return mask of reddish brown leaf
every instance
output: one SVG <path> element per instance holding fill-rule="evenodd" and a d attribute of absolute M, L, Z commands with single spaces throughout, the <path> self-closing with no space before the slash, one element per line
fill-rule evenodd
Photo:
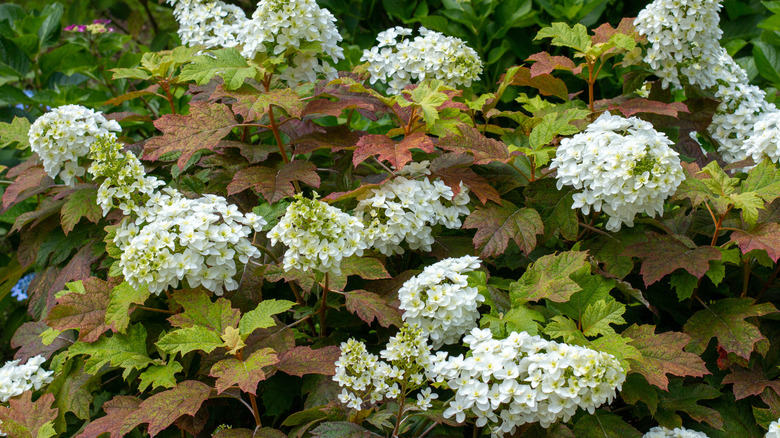
<path fill-rule="evenodd" d="M 2 424 L 2 431 L 10 437 L 17 438 L 36 438 L 40 430 L 49 423 L 54 421 L 57 416 L 58 410 L 51 407 L 54 402 L 54 396 L 51 394 L 44 394 L 34 402 L 31 401 L 32 391 L 26 391 L 19 396 L 12 398 L 8 401 L 8 407 L 0 407 L 0 424 Z"/>
<path fill-rule="evenodd" d="M 177 165 L 182 169 L 196 151 L 207 149 L 212 149 L 218 145 L 221 140 L 229 134 L 232 128 L 239 125 L 228 106 L 217 103 L 195 102 L 190 105 L 190 115 L 167 114 L 155 121 L 155 125 L 164 135 L 152 138 L 145 144 L 144 158 L 152 161 L 157 160 L 163 155 L 170 152 L 181 151 Z"/>
<path fill-rule="evenodd" d="M 346 192 L 334 192 L 323 198 L 322 197 L 322 201 L 330 203 L 336 202 L 359 197 L 370 192 L 372 189 L 379 188 L 381 185 L 387 178 L 386 177 L 378 183 L 374 184 L 364 184 L 353 190 Z"/>
<path fill-rule="evenodd" d="M 466 218 L 463 228 L 468 229 L 478 229 L 473 239 L 475 247 L 480 253 L 480 257 L 488 258 L 500 255 L 506 250 L 510 238 L 515 241 L 522 251 L 528 254 L 535 248 L 537 242 L 536 235 L 543 234 L 544 228 L 540 217 L 537 211 L 529 208 L 521 208 L 508 201 L 504 200 L 500 205 L 493 203 L 488 204 L 483 207 L 479 207 Z"/>
<path fill-rule="evenodd" d="M 110 297 L 110 292 L 118 282 L 115 278 L 108 282 L 92 277 L 82 282 L 87 293 L 81 294 L 72 292 L 57 298 L 57 304 L 50 310 L 46 320 L 49 326 L 57 330 L 64 331 L 70 329 L 79 329 L 79 334 L 78 340 L 90 343 L 95 342 L 102 334 L 110 329 L 105 323 L 106 310 Z"/>
<path fill-rule="evenodd" d="M 436 146 L 451 151 L 462 154 L 469 153 L 474 156 L 474 164 L 487 164 L 494 161 L 507 162 L 511 157 L 508 148 L 503 142 L 486 137 L 475 128 L 461 123 L 458 127 L 461 135 L 451 134 L 439 140 Z"/>
<path fill-rule="evenodd" d="M 669 381 L 666 374 L 671 374 L 677 376 L 689 376 L 700 377 L 709 373 L 704 362 L 698 355 L 683 351 L 691 337 L 683 333 L 671 332 L 656 334 L 654 325 L 638 325 L 634 324 L 621 334 L 633 340 L 629 344 L 638 349 L 642 355 L 642 359 L 629 359 L 632 371 L 643 375 L 649 383 L 667 391 Z"/>
<path fill-rule="evenodd" d="M 287 438 L 286 434 L 276 429 L 265 427 L 257 430 L 256 431 L 248 429 L 224 429 L 215 432 L 212 438 Z"/>
<path fill-rule="evenodd" d="M 733 391 L 736 401 L 750 396 L 757 395 L 761 395 L 766 388 L 771 388 L 776 394 L 780 394 L 780 380 L 768 380 L 765 375 L 763 367 L 757 362 L 751 371 L 740 367 L 732 368 L 732 373 L 723 378 L 722 384 L 733 384 Z"/>
<path fill-rule="evenodd" d="M 80 249 L 60 272 L 56 280 L 51 287 L 51 293 L 55 293 L 63 290 L 66 283 L 72 281 L 85 280 L 91 277 L 91 266 L 102 254 L 97 252 L 100 250 L 100 245 L 93 240 Z"/>
<path fill-rule="evenodd" d="M 103 409 L 106 413 L 106 415 L 90 422 L 76 438 L 97 438 L 105 433 L 109 433 L 111 438 L 122 438 L 125 434 L 120 432 L 127 417 L 134 413 L 142 402 L 139 398 L 131 396 L 124 396 L 118 395 L 103 404 Z M 133 427 L 126 430 L 132 430 Z"/>
<path fill-rule="evenodd" d="M 69 194 L 67 200 L 61 210 L 61 221 L 63 230 L 66 235 L 70 232 L 81 219 L 85 218 L 93 223 L 97 223 L 102 217 L 102 209 L 97 203 L 97 187 L 91 186 L 87 186 L 79 189 Z"/>
<path fill-rule="evenodd" d="M 591 38 L 593 44 L 607 43 L 612 36 L 619 33 L 627 35 L 637 40 L 643 40 L 646 38 L 638 34 L 633 23 L 635 18 L 624 17 L 619 23 L 617 28 L 613 28 L 609 23 L 604 23 L 594 30 L 594 34 Z"/>
<path fill-rule="evenodd" d="M 335 375 L 335 363 L 341 354 L 339 346 L 329 346 L 317 349 L 313 349 L 307 346 L 293 348 L 280 357 L 280 359 L 276 366 L 279 370 L 288 374 L 301 377 L 306 374 L 319 374 L 329 376 Z"/>
<path fill-rule="evenodd" d="M 780 257 L 780 224 L 771 222 L 769 223 L 761 223 L 749 230 L 732 231 L 730 240 L 736 243 L 744 254 L 754 250 L 765 250 L 771 259 L 777 262 Z"/>
<path fill-rule="evenodd" d="M 27 292 L 29 297 L 28 300 L 28 312 L 36 321 L 45 316 L 48 312 L 56 303 L 54 295 L 58 290 L 52 292 L 52 286 L 56 281 L 60 273 L 60 269 L 56 267 L 48 267 L 36 275 L 31 282 Z"/>
<path fill-rule="evenodd" d="M 28 168 L 15 179 L 6 189 L 2 197 L 2 205 L 5 210 L 16 203 L 36 194 L 44 191 L 53 184 L 53 180 L 51 180 L 42 166 L 34 166 Z"/>
<path fill-rule="evenodd" d="M 14 358 L 25 361 L 31 357 L 38 355 L 42 355 L 48 360 L 55 352 L 64 347 L 71 345 L 75 340 L 74 332 L 68 332 L 60 334 L 50 345 L 44 345 L 39 335 L 50 328 L 44 321 L 38 321 L 36 322 L 27 322 L 21 325 L 16 331 L 10 342 L 11 347 L 20 349 L 15 353 Z"/>
<path fill-rule="evenodd" d="M 327 127 L 318 127 L 325 132 L 315 132 L 303 135 L 294 140 L 295 148 L 295 154 L 304 154 L 322 148 L 327 148 L 334 152 L 347 149 L 355 148 L 359 141 L 366 133 L 363 131 L 352 131 L 349 127 L 342 125 Z"/>
<path fill-rule="evenodd" d="M 181 430 L 188 432 L 194 436 L 198 436 L 204 429 L 209 419 L 209 411 L 205 406 L 201 406 L 195 416 L 185 415 L 177 419 L 174 423 L 175 426 Z"/>
<path fill-rule="evenodd" d="M 640 271 L 646 287 L 678 269 L 682 268 L 699 279 L 709 270 L 709 260 L 720 260 L 721 254 L 717 248 L 710 246 L 695 246 L 691 241 L 685 242 L 673 236 L 649 232 L 647 241 L 630 245 L 622 255 L 629 256 L 635 256 L 642 259 L 642 266 Z"/>
<path fill-rule="evenodd" d="M 563 81 L 548 74 L 543 74 L 533 77 L 530 69 L 526 67 L 519 67 L 512 80 L 511 85 L 532 87 L 538 89 L 541 94 L 547 96 L 553 96 L 558 97 L 565 101 L 569 101 L 568 90 Z"/>
<path fill-rule="evenodd" d="M 375 318 L 379 324 L 384 327 L 388 327 L 392 324 L 400 328 L 403 324 L 400 311 L 389 303 L 384 299 L 375 293 L 362 290 L 353 290 L 345 293 L 346 305 L 347 310 L 355 314 L 366 323 L 371 324 Z"/>
<path fill-rule="evenodd" d="M 137 410 L 129 414 L 125 419 L 120 430 L 121 434 L 125 434 L 140 424 L 148 423 L 148 434 L 153 437 L 172 424 L 177 419 L 183 415 L 195 416 L 204 401 L 208 399 L 211 389 L 208 385 L 198 381 L 189 380 L 181 383 L 172 389 L 160 392 L 141 402 Z"/>
<path fill-rule="evenodd" d="M 319 98 L 308 102 L 301 115 L 306 116 L 314 114 L 323 114 L 338 117 L 346 110 L 362 110 L 361 114 L 376 112 L 378 109 L 376 105 L 372 103 L 358 99 L 346 99 L 334 101 L 322 98 Z"/>
<path fill-rule="evenodd" d="M 157 95 L 156 91 L 161 87 L 157 84 L 154 84 L 144 89 L 136 91 L 132 91 L 119 96 L 113 98 L 106 101 L 103 105 L 108 105 L 117 106 L 126 101 L 134 99 L 140 97 L 148 95 Z"/>
<path fill-rule="evenodd" d="M 28 224 L 32 222 L 31 227 L 34 227 L 60 211 L 65 202 L 64 199 L 56 200 L 52 197 L 43 197 L 36 210 L 24 213 L 17 217 L 11 230 L 11 232 L 20 230 Z"/>
<path fill-rule="evenodd" d="M 460 184 L 461 182 L 468 187 L 470 192 L 477 196 L 482 204 L 486 204 L 489 199 L 497 203 L 501 202 L 500 196 L 496 189 L 491 186 L 486 179 L 478 175 L 469 167 L 474 161 L 473 157 L 463 154 L 447 153 L 436 158 L 432 161 L 430 167 L 431 173 L 430 177 L 434 178 L 438 177 L 448 186 L 452 189 L 454 196 L 460 192 Z"/>
<path fill-rule="evenodd" d="M 677 102 L 667 103 L 640 98 L 634 98 L 621 103 L 616 107 L 626 118 L 638 113 L 649 113 L 673 117 L 677 117 L 679 112 L 689 113 L 688 107 L 683 102 Z"/>
<path fill-rule="evenodd" d="M 428 136 L 421 132 L 417 132 L 405 137 L 399 144 L 386 135 L 377 135 L 369 134 L 362 136 L 356 145 L 356 149 L 353 156 L 353 164 L 356 166 L 364 161 L 370 156 L 377 155 L 380 161 L 388 161 L 397 170 L 402 169 L 408 162 L 412 161 L 412 154 L 411 149 L 417 148 L 429 153 L 433 152 L 433 142 Z"/>
<path fill-rule="evenodd" d="M 301 160 L 294 160 L 275 169 L 267 167 L 255 166 L 239 170 L 227 188 L 228 194 L 233 195 L 253 186 L 269 203 L 274 203 L 285 197 L 292 197 L 296 193 L 292 181 L 297 180 L 314 187 L 319 187 L 320 179 L 316 171 L 316 166 L 312 162 Z"/>
<path fill-rule="evenodd" d="M 771 303 L 756 304 L 752 298 L 725 298 L 712 303 L 692 316 L 684 326 L 684 331 L 693 337 L 694 342 L 688 347 L 695 353 L 702 353 L 714 336 L 717 340 L 719 346 L 729 353 L 733 353 L 747 360 L 750 356 L 757 342 L 767 339 L 756 326 L 746 321 L 747 318 L 756 317 L 779 312 Z"/>
<path fill-rule="evenodd" d="M 228 388 L 234 385 L 238 385 L 241 390 L 252 394 L 256 394 L 257 386 L 259 382 L 266 379 L 266 374 L 263 370 L 263 367 L 275 364 L 279 361 L 273 349 L 269 348 L 265 348 L 260 350 L 255 351 L 244 360 L 240 360 L 231 357 L 217 362 L 211 369 L 209 375 L 217 378 L 215 385 L 218 393 L 222 393 Z"/>
<path fill-rule="evenodd" d="M 533 78 L 540 75 L 550 74 L 554 70 L 562 70 L 569 71 L 576 75 L 582 71 L 583 67 L 582 65 L 578 66 L 569 58 L 564 56 L 553 56 L 546 52 L 539 52 L 529 57 L 527 60 L 531 60 L 536 62 L 530 67 L 530 77 Z"/>

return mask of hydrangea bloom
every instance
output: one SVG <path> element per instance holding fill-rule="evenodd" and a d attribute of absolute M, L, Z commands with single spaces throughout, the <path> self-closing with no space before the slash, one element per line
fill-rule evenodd
<path fill-rule="evenodd" d="M 673 144 L 665 135 L 654 130 L 651 124 L 635 117 L 627 118 L 609 115 L 608 111 L 587 127 L 584 132 L 562 140 L 550 167 L 557 168 L 557 185 L 560 190 L 565 184 L 583 191 L 574 195 L 573 208 L 580 208 L 587 215 L 592 207 L 596 211 L 603 211 L 610 216 L 606 228 L 611 231 L 618 231 L 623 223 L 632 226 L 635 215 L 642 212 L 652 216 L 663 213 L 664 200 L 675 192 L 684 177 L 678 154 L 669 147 Z"/>
<path fill-rule="evenodd" d="M 580 407 L 592 414 L 598 406 L 612 401 L 625 379 L 625 372 L 613 356 L 582 347 L 548 341 L 524 332 L 513 332 L 504 340 L 494 340 L 490 330 L 474 328 L 463 340 L 469 345 L 470 355 L 449 357 L 447 353 L 439 352 L 433 359 L 431 378 L 445 383 L 457 393 L 444 412 L 445 418 L 454 417 L 457 422 L 464 422 L 469 411 L 478 417 L 476 423 L 480 427 L 490 423 L 494 437 L 513 432 L 517 426 L 538 421 L 542 427 L 548 427 L 559 420 L 568 421 Z"/>
<path fill-rule="evenodd" d="M 363 225 L 360 220 L 336 208 L 316 199 L 308 199 L 298 194 L 295 201 L 287 207 L 285 215 L 281 219 L 267 234 L 273 246 L 280 240 L 288 248 L 284 255 L 283 266 L 285 270 L 295 269 L 304 270 L 314 269 L 321 272 L 337 274 L 341 272 L 340 266 L 341 260 L 354 254 L 361 256 L 367 245 L 363 236 Z"/>
<path fill-rule="evenodd" d="M 259 250 L 253 246 L 249 238 L 251 232 L 261 230 L 266 221 L 253 213 L 241 214 L 235 205 L 229 205 L 221 196 L 209 195 L 196 199 L 186 199 L 176 190 L 164 188 L 163 193 L 155 193 L 144 206 L 137 210 L 138 218 L 134 221 L 126 219 L 116 231 L 114 242 L 122 252 L 120 263 L 124 277 L 133 287 L 148 286 L 150 292 L 158 294 L 170 286 L 176 287 L 182 279 L 186 279 L 190 287 L 202 286 L 218 295 L 223 294 L 223 288 L 234 291 L 239 285 L 233 277 L 237 274 L 237 261 L 246 264 L 250 258 L 259 256 Z"/>
<path fill-rule="evenodd" d="M 31 389 L 38 390 L 44 385 L 49 383 L 53 380 L 52 371 L 47 371 L 40 366 L 47 360 L 42 356 L 38 355 L 27 360 L 26 364 L 20 365 L 19 359 L 6 362 L 0 369 L 0 403 L 5 403 L 11 398 Z"/>
<path fill-rule="evenodd" d="M 476 270 L 480 265 L 480 260 L 472 255 L 458 258 L 448 258 L 427 267 L 419 274 L 407 280 L 399 290 L 400 309 L 404 311 L 403 318 L 406 323 L 417 325 L 421 328 L 424 335 L 430 337 L 434 348 L 438 348 L 444 344 L 451 344 L 457 342 L 461 336 L 476 326 L 476 321 L 479 316 L 478 305 L 485 300 L 475 287 L 468 286 L 468 280 L 465 273 Z"/>
<path fill-rule="evenodd" d="M 780 438 L 780 419 L 772 422 L 769 426 L 767 434 L 766 433 L 765 438 Z"/>
<path fill-rule="evenodd" d="M 121 146 L 113 136 L 105 136 L 98 139 L 92 146 L 89 156 L 93 161 L 88 170 L 93 177 L 104 179 L 97 193 L 97 201 L 103 211 L 104 217 L 113 208 L 120 208 L 124 214 L 129 215 L 145 204 L 146 200 L 153 196 L 157 188 L 166 184 L 153 176 L 147 176 L 143 166 L 136 156 L 130 152 L 122 153 Z"/>
<path fill-rule="evenodd" d="M 114 120 L 109 121 L 99 112 L 77 105 L 66 105 L 53 109 L 40 117 L 31 125 L 28 135 L 31 148 L 41 158 L 45 171 L 53 178 L 59 176 L 68 185 L 73 185 L 75 178 L 85 175 L 85 169 L 78 164 L 79 159 L 87 156 L 93 143 L 101 137 L 121 131 L 120 125 Z"/>
<path fill-rule="evenodd" d="M 378 34 L 377 39 L 378 45 L 364 51 L 361 61 L 368 61 L 372 84 L 379 81 L 389 84 L 388 93 L 398 94 L 413 81 L 421 81 L 425 79 L 439 79 L 451 87 L 470 86 L 472 81 L 477 80 L 482 72 L 482 62 L 475 51 L 458 38 L 446 36 L 440 33 L 421 27 L 419 31 L 420 35 L 414 38 L 405 38 L 412 35 L 412 30 L 401 27 L 394 27 Z"/>
<path fill-rule="evenodd" d="M 754 130 L 753 135 L 746 140 L 743 147 L 745 154 L 749 156 L 757 163 L 768 157 L 773 162 L 780 162 L 780 111 L 771 111 L 766 113 L 758 119 L 754 126 Z"/>
<path fill-rule="evenodd" d="M 168 0 L 174 7 L 174 14 L 180 25 L 179 34 L 185 45 L 203 45 L 207 47 L 238 47 L 245 58 L 252 59 L 261 54 L 274 55 L 285 53 L 292 55 L 280 77 L 291 84 L 303 81 L 315 81 L 319 74 L 335 79 L 336 69 L 319 58 L 329 57 L 335 63 L 344 58 L 343 50 L 339 45 L 342 38 L 335 24 L 335 17 L 326 9 L 320 8 L 314 0 L 261 0 L 251 18 L 247 17 L 241 9 L 218 0 Z M 300 49 L 319 43 L 319 51 L 304 51 Z"/>
<path fill-rule="evenodd" d="M 353 409 L 361 410 L 365 408 L 366 402 L 373 404 L 386 399 L 395 399 L 406 396 L 421 387 L 426 380 L 425 376 L 430 367 L 431 351 L 426 339 L 418 327 L 405 324 L 397 335 L 391 338 L 380 354 L 383 360 L 367 351 L 364 343 L 351 339 L 341 344 L 341 356 L 336 362 L 336 373 L 333 378 L 343 389 L 338 399 Z M 439 396 L 426 387 L 417 396 L 417 409 L 426 410 L 431 406 L 431 400 Z"/>
<path fill-rule="evenodd" d="M 27 291 L 31 282 L 35 277 L 37 273 L 33 272 L 25 275 L 12 287 L 11 292 L 11 296 L 17 299 L 17 301 L 22 301 L 28 299 Z"/>
<path fill-rule="evenodd" d="M 705 433 L 683 428 L 682 427 L 671 430 L 664 427 L 654 427 L 647 432 L 642 438 L 709 438 Z"/>
<path fill-rule="evenodd" d="M 460 216 L 470 213 L 466 205 L 469 201 L 468 189 L 461 184 L 459 194 L 454 196 L 451 189 L 440 180 L 432 182 L 427 179 L 408 179 L 402 176 L 394 179 L 373 190 L 369 197 L 360 201 L 355 210 L 357 215 L 366 224 L 365 235 L 371 246 L 386 255 L 405 252 L 400 244 L 405 241 L 411 250 L 430 251 L 434 240 L 431 227 L 440 224 L 451 229 L 459 229 L 461 225 Z"/>

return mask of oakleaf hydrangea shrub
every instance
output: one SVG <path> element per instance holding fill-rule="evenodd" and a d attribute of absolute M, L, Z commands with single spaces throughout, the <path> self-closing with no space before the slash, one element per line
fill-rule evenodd
<path fill-rule="evenodd" d="M 602 210 L 610 217 L 605 228 L 616 232 L 623 225 L 633 226 L 635 215 L 643 212 L 651 216 L 663 213 L 664 201 L 674 193 L 684 178 L 678 154 L 670 146 L 674 144 L 662 133 L 657 132 L 651 124 L 635 117 L 625 118 L 605 112 L 582 133 L 562 140 L 550 167 L 557 170 L 557 186 L 559 191 L 565 184 L 583 191 L 574 195 L 573 208 L 579 208 L 587 215 L 591 209 L 597 212 Z"/>

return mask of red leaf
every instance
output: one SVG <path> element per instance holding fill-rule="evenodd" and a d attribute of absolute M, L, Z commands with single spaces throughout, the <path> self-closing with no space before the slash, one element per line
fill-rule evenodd
<path fill-rule="evenodd" d="M 448 186 L 452 189 L 454 196 L 460 192 L 460 182 L 467 186 L 471 192 L 477 196 L 482 204 L 486 204 L 489 199 L 497 203 L 501 202 L 500 196 L 496 189 L 491 186 L 486 179 L 478 175 L 469 167 L 474 161 L 473 157 L 463 154 L 448 153 L 434 159 L 431 163 L 430 167 L 431 173 L 430 177 L 434 178 L 438 177 Z"/>
<path fill-rule="evenodd" d="M 408 162 L 412 161 L 412 148 L 417 148 L 429 153 L 433 152 L 433 143 L 431 139 L 422 132 L 416 132 L 404 138 L 399 144 L 386 135 L 377 135 L 369 134 L 362 136 L 356 145 L 356 149 L 353 156 L 353 164 L 356 166 L 364 161 L 370 156 L 377 155 L 380 161 L 389 161 L 396 170 L 402 169 Z"/>
<path fill-rule="evenodd" d="M 216 103 L 195 102 L 190 105 L 190 115 L 168 114 L 155 121 L 155 126 L 165 134 L 146 141 L 144 158 L 152 161 L 157 160 L 163 155 L 170 152 L 182 151 L 177 163 L 182 170 L 195 152 L 205 149 L 212 149 L 217 146 L 222 139 L 229 134 L 232 128 L 240 125 L 236 120 L 228 106 Z"/>
<path fill-rule="evenodd" d="M 122 438 L 125 434 L 120 432 L 127 417 L 134 413 L 138 408 L 142 401 L 136 397 L 118 395 L 103 404 L 103 409 L 107 415 L 90 422 L 76 438 L 97 438 L 105 433 L 109 433 L 111 438 Z"/>
<path fill-rule="evenodd" d="M 744 254 L 754 250 L 765 250 L 771 259 L 777 262 L 780 257 L 780 224 L 771 222 L 769 223 L 761 223 L 749 230 L 743 231 L 733 231 L 730 237 L 731 241 L 736 243 Z"/>
<path fill-rule="evenodd" d="M 649 325 L 638 325 L 634 324 L 621 334 L 633 340 L 629 344 L 638 349 L 642 355 L 642 359 L 629 359 L 632 371 L 643 375 L 649 383 L 667 391 L 669 381 L 666 374 L 671 374 L 677 376 L 690 376 L 699 377 L 710 374 L 701 358 L 696 354 L 685 352 L 684 348 L 692 338 L 684 333 L 670 332 L 655 334 L 655 326 Z"/>
<path fill-rule="evenodd" d="M 649 113 L 677 117 L 679 112 L 689 113 L 688 107 L 683 102 L 677 102 L 667 103 L 640 98 L 633 98 L 617 105 L 616 109 L 620 111 L 626 118 L 638 113 Z"/>
<path fill-rule="evenodd" d="M 108 100 L 102 105 L 106 106 L 109 105 L 113 106 L 117 106 L 126 101 L 134 99 L 140 97 L 148 95 L 156 95 L 160 87 L 158 84 L 154 84 L 144 89 L 136 91 L 132 91 Z"/>
<path fill-rule="evenodd" d="M 640 41 L 645 39 L 645 37 L 641 36 L 636 30 L 633 23 L 635 18 L 624 17 L 619 23 L 617 28 L 613 28 L 609 23 L 604 23 L 594 30 L 594 34 L 591 38 L 593 44 L 597 44 L 606 43 L 614 35 L 619 33 L 627 35 L 632 37 L 636 40 Z"/>
<path fill-rule="evenodd" d="M 253 186 L 269 203 L 274 203 L 285 197 L 292 197 L 295 193 L 292 181 L 300 181 L 314 187 L 319 187 L 320 179 L 316 171 L 316 166 L 311 161 L 295 160 L 274 169 L 267 167 L 255 166 L 239 170 L 227 188 L 228 194 L 233 195 Z"/>
<path fill-rule="evenodd" d="M 306 374 L 319 374 L 329 376 L 335 375 L 335 363 L 341 355 L 339 346 L 329 346 L 317 349 L 313 349 L 307 346 L 293 348 L 282 355 L 276 366 L 279 370 L 288 374 L 301 377 Z"/>
<path fill-rule="evenodd" d="M 343 125 L 326 127 L 318 127 L 325 132 L 315 132 L 303 135 L 293 140 L 295 147 L 295 154 L 304 154 L 322 148 L 327 148 L 334 152 L 346 149 L 355 148 L 360 140 L 366 133 L 363 131 L 354 131 Z"/>
<path fill-rule="evenodd" d="M 366 323 L 371 324 L 375 318 L 379 324 L 384 327 L 389 327 L 393 325 L 400 327 L 404 324 L 399 310 L 377 294 L 363 290 L 353 290 L 345 293 L 346 305 L 347 310 L 355 314 Z"/>
<path fill-rule="evenodd" d="M 243 391 L 256 395 L 257 386 L 259 382 L 266 379 L 266 374 L 262 368 L 277 363 L 278 359 L 272 348 L 265 348 L 254 352 L 245 360 L 240 360 L 231 357 L 217 362 L 211 369 L 209 375 L 217 378 L 216 385 L 217 392 L 221 393 L 233 385 L 237 385 Z"/>
<path fill-rule="evenodd" d="M 717 248 L 710 246 L 696 246 L 691 242 L 684 242 L 676 237 L 668 235 L 662 235 L 649 231 L 647 241 L 630 245 L 622 255 L 635 256 L 642 259 L 642 266 L 640 271 L 646 286 L 651 285 L 665 276 L 680 268 L 684 269 L 699 279 L 709 270 L 709 260 L 720 260 L 721 254 Z"/>
<path fill-rule="evenodd" d="M 529 57 L 527 60 L 537 61 L 530 67 L 530 77 L 532 78 L 542 75 L 549 74 L 554 70 L 562 70 L 569 71 L 576 75 L 582 71 L 583 67 L 582 65 L 578 66 L 569 58 L 564 56 L 553 56 L 546 52 L 539 52 Z"/>
<path fill-rule="evenodd" d="M 508 148 L 503 142 L 486 137 L 475 128 L 464 124 L 457 125 L 461 135 L 451 134 L 439 140 L 436 146 L 451 151 L 462 154 L 467 153 L 471 153 L 474 157 L 474 164 L 488 164 L 493 161 L 506 162 L 511 158 Z"/>
<path fill-rule="evenodd" d="M 62 348 L 70 345 L 75 341 L 75 337 L 72 332 L 62 333 L 49 345 L 44 345 L 39 335 L 50 328 L 44 321 L 38 321 L 36 322 L 27 322 L 21 325 L 16 331 L 10 342 L 11 347 L 20 349 L 15 353 L 14 358 L 25 361 L 31 357 L 38 355 L 44 356 L 47 360 L 57 351 Z"/>
<path fill-rule="evenodd" d="M 51 180 L 42 166 L 33 166 L 25 170 L 15 179 L 13 183 L 8 186 L 2 196 L 2 205 L 5 210 L 16 203 L 36 194 L 44 191 L 49 187 L 53 185 L 53 180 Z"/>
<path fill-rule="evenodd" d="M 34 402 L 31 401 L 32 391 L 26 391 L 19 396 L 8 399 L 8 407 L 0 407 L 0 424 L 2 424 L 2 431 L 10 437 L 17 438 L 33 438 L 37 437 L 40 429 L 48 423 L 52 422 L 57 418 L 58 410 L 51 407 L 54 402 L 54 395 L 50 394 L 44 394 Z"/>
<path fill-rule="evenodd" d="M 695 349 L 694 353 L 702 353 L 713 337 L 717 338 L 719 344 L 726 352 L 735 354 L 745 359 L 749 359 L 756 343 L 766 338 L 755 325 L 745 321 L 748 318 L 776 313 L 779 311 L 770 303 L 763 303 L 756 305 L 754 300 L 750 298 L 725 298 L 717 301 L 694 314 L 684 326 L 684 331 L 693 337 L 694 341 L 689 349 Z"/>
<path fill-rule="evenodd" d="M 110 329 L 105 323 L 106 308 L 110 299 L 110 292 L 117 283 L 117 279 L 108 282 L 92 277 L 82 282 L 87 293 L 81 294 L 73 292 L 64 295 L 57 299 L 57 304 L 50 311 L 46 318 L 48 325 L 57 330 L 64 331 L 70 329 L 79 329 L 79 334 L 78 340 L 90 343 L 95 342 L 102 334 Z"/>
<path fill-rule="evenodd" d="M 541 74 L 537 76 L 532 76 L 530 69 L 525 67 L 519 67 L 512 80 L 511 85 L 532 87 L 538 89 L 541 94 L 547 96 L 553 96 L 558 97 L 565 101 L 569 100 L 567 87 L 563 81 L 548 74 Z"/>
<path fill-rule="evenodd" d="M 761 395 L 766 388 L 770 388 L 780 395 L 780 380 L 768 380 L 765 375 L 763 368 L 759 363 L 756 363 L 752 370 L 747 370 L 741 367 L 732 369 L 732 373 L 723 378 L 722 384 L 733 384 L 733 391 L 736 401 L 750 396 L 757 395 Z"/>
<path fill-rule="evenodd" d="M 177 419 L 183 415 L 195 416 L 204 401 L 208 399 L 211 389 L 208 385 L 198 381 L 190 380 L 181 383 L 172 389 L 160 392 L 141 402 L 137 410 L 128 415 L 121 426 L 120 433 L 125 434 L 140 424 L 148 423 L 148 434 L 153 437 L 172 424 Z"/>
<path fill-rule="evenodd" d="M 359 99 L 345 99 L 333 101 L 321 98 L 309 101 L 301 115 L 306 116 L 314 114 L 323 114 L 338 117 L 346 110 L 361 110 L 360 113 L 364 115 L 368 113 L 370 115 L 378 111 L 379 109 L 376 104 Z"/>
<path fill-rule="evenodd" d="M 480 257 L 488 258 L 500 255 L 506 250 L 510 238 L 515 241 L 522 251 L 528 254 L 535 248 L 537 242 L 536 235 L 543 234 L 544 230 L 541 218 L 536 210 L 528 208 L 521 208 L 504 199 L 500 205 L 493 203 L 478 208 L 467 217 L 462 228 L 469 229 L 478 229 L 473 239 L 475 247 L 480 253 Z"/>

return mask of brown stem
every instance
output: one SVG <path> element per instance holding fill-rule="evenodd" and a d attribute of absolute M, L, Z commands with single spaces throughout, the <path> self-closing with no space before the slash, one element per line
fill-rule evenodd
<path fill-rule="evenodd" d="M 750 273 L 750 257 L 746 256 L 743 262 L 743 283 L 742 292 L 740 297 L 746 297 L 748 289 Z"/>
<path fill-rule="evenodd" d="M 170 92 L 170 86 L 167 82 L 163 81 L 159 83 L 162 89 L 163 87 L 164 93 L 165 91 L 166 98 L 169 102 L 172 113 L 173 114 L 177 114 L 174 104 L 173 97 Z"/>
<path fill-rule="evenodd" d="M 252 408 L 253 414 L 257 427 L 261 427 L 261 422 L 257 403 L 255 395 L 251 393 L 248 393 L 250 400 Z M 238 350 L 236 354 L 236 359 L 243 362 L 243 354 L 242 350 Z"/>
<path fill-rule="evenodd" d="M 716 246 L 718 237 L 719 237 L 720 232 L 722 229 L 721 227 L 723 220 L 733 207 L 733 205 L 730 205 L 724 213 L 720 216 L 715 224 L 716 228 L 712 239 L 711 246 Z"/>
<path fill-rule="evenodd" d="M 144 306 L 136 305 L 135 309 L 140 309 L 155 312 L 167 314 L 176 314 L 176 312 L 170 310 L 158 309 Z"/>
<path fill-rule="evenodd" d="M 406 136 L 410 135 L 413 131 L 413 125 L 416 120 L 416 108 L 412 107 L 411 113 L 408 124 L 404 127 L 404 132 L 405 136 Z"/>
<path fill-rule="evenodd" d="M 589 99 L 589 108 L 591 113 L 589 117 L 592 123 L 595 119 L 595 95 L 594 90 L 595 80 L 593 68 L 595 67 L 595 61 L 588 60 L 587 63 L 588 72 L 588 76 L 589 76 L 587 81 L 588 85 Z"/>
<path fill-rule="evenodd" d="M 391 436 L 395 438 L 399 435 L 397 435 L 401 423 L 405 405 L 406 397 L 406 381 L 402 382 L 401 399 L 397 419 L 394 429 Z"/>
<path fill-rule="evenodd" d="M 327 299 L 329 288 L 329 274 L 326 272 L 325 276 L 323 289 L 322 294 L 321 306 L 319 310 L 320 324 L 320 339 L 321 339 L 327 336 L 326 325 Z"/>

